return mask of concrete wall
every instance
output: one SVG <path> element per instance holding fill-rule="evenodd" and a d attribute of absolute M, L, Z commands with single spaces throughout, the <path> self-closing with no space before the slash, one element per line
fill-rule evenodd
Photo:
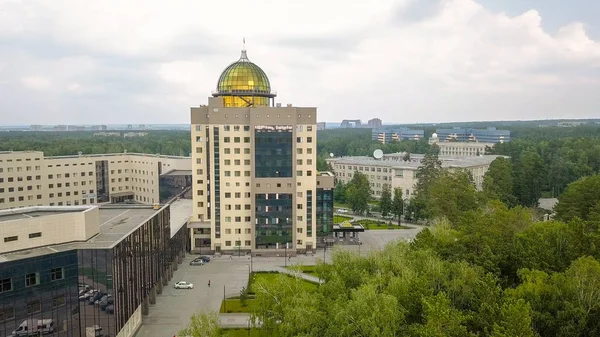
<path fill-rule="evenodd" d="M 49 245 L 75 241 L 85 241 L 98 233 L 99 229 L 99 208 L 94 206 L 88 209 L 84 209 L 75 212 L 61 213 L 60 208 L 55 210 L 57 214 L 44 215 L 37 217 L 27 217 L 27 213 L 36 212 L 37 207 L 19 209 L 16 213 L 21 213 L 25 214 L 24 218 L 9 220 L 0 222 L 0 235 L 2 239 L 0 242 L 0 253 L 26 249 Z M 0 221 L 3 214 L 15 214 L 10 210 L 0 211 Z M 15 241 L 5 242 L 5 238 L 15 236 L 19 238 Z M 30 238 L 32 233 L 41 233 L 41 236 Z M 81 226 L 84 222 L 86 226 Z M 65 211 L 70 208 L 64 208 Z"/>

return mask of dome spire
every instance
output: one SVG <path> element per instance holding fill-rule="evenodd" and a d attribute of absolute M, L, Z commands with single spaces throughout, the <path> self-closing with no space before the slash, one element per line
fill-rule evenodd
<path fill-rule="evenodd" d="M 245 41 L 245 37 L 243 37 L 243 48 L 242 48 L 240 60 L 250 61 L 249 60 L 247 56 L 246 45 Z"/>

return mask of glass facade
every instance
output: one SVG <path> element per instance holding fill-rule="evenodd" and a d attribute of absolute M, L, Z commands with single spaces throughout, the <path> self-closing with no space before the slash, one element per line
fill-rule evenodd
<path fill-rule="evenodd" d="M 313 191 L 309 189 L 306 193 L 307 199 L 306 220 L 306 229 L 307 237 L 312 237 L 312 231 L 313 219 L 312 215 L 313 207 Z"/>
<path fill-rule="evenodd" d="M 214 149 L 213 153 L 214 159 L 214 175 L 213 179 L 214 183 L 214 201 L 215 217 L 214 221 L 215 225 L 215 237 L 220 239 L 221 235 L 220 206 L 220 167 L 219 134 L 219 127 L 214 127 L 213 144 Z"/>
<path fill-rule="evenodd" d="M 161 204 L 165 203 L 169 201 L 181 193 L 186 189 L 192 187 L 192 175 L 161 175 L 159 179 L 159 195 Z"/>
<path fill-rule="evenodd" d="M 316 212 L 317 220 L 316 218 L 317 235 L 318 237 L 330 235 L 333 231 L 333 189 L 317 188 L 316 199 Z"/>
<path fill-rule="evenodd" d="M 2 286 L 0 290 L 0 337 L 11 336 L 13 331 L 20 328 L 19 335 L 26 335 L 25 329 L 35 331 L 38 327 L 38 320 L 45 320 L 45 326 L 41 327 L 44 334 L 61 335 L 78 335 L 79 323 L 79 313 L 77 265 L 77 255 L 75 250 L 66 252 L 55 253 L 12 262 L 3 262 L 0 266 L 0 282 Z"/>
<path fill-rule="evenodd" d="M 292 236 L 293 227 L 292 224 L 292 201 L 293 203 L 292 194 L 273 193 L 269 194 L 255 194 L 255 231 L 256 235 L 255 240 L 257 249 L 282 247 L 285 247 L 286 242 L 290 244 L 289 248 L 293 247 Z"/>
<path fill-rule="evenodd" d="M 255 126 L 255 158 L 254 162 L 255 168 L 255 178 L 289 177 L 293 177 L 293 137 L 292 126 Z"/>
<path fill-rule="evenodd" d="M 0 264 L 0 337 L 11 336 L 13 331 L 24 325 L 28 327 L 41 325 L 43 335 L 60 336 L 116 336 L 133 314 L 152 293 L 160 292 L 162 286 L 161 282 L 168 277 L 168 270 L 189 247 L 189 242 L 187 226 L 183 226 L 171 239 L 170 216 L 169 209 L 165 209 L 146 222 L 112 248 L 102 249 L 82 249 L 43 255 Z M 40 325 L 39 320 L 43 320 L 44 324 Z"/>

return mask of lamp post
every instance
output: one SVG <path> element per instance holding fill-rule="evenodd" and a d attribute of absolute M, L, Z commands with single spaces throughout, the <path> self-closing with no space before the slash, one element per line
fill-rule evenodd
<path fill-rule="evenodd" d="M 238 257 L 242 256 L 241 255 L 241 238 L 238 237 Z"/>
<path fill-rule="evenodd" d="M 287 267 L 287 252 L 288 244 L 286 241 L 285 248 L 285 252 L 284 259 L 285 267 Z"/>

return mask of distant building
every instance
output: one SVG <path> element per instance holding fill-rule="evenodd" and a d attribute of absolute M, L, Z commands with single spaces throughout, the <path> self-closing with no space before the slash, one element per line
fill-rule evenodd
<path fill-rule="evenodd" d="M 85 131 L 85 126 L 77 125 L 70 125 L 67 127 L 68 131 Z"/>
<path fill-rule="evenodd" d="M 317 131 L 325 130 L 326 128 L 326 122 L 317 122 Z"/>
<path fill-rule="evenodd" d="M 361 128 L 362 126 L 361 120 L 359 119 L 355 120 L 343 120 L 340 125 L 340 128 Z"/>
<path fill-rule="evenodd" d="M 495 143 L 487 142 L 468 142 L 446 141 L 440 141 L 437 134 L 435 132 L 429 140 L 429 144 L 436 144 L 440 149 L 439 156 L 464 157 L 472 157 L 476 156 L 485 155 L 486 149 L 491 148 L 495 145 Z"/>
<path fill-rule="evenodd" d="M 510 141 L 510 130 L 498 130 L 494 127 L 489 127 L 486 129 L 482 129 L 462 128 L 456 127 L 451 129 L 437 129 L 436 132 L 440 142 L 472 142 L 495 143 L 502 143 Z"/>
<path fill-rule="evenodd" d="M 378 118 L 374 118 L 368 121 L 368 128 L 378 129 L 382 127 L 382 120 Z"/>
<path fill-rule="evenodd" d="M 94 137 L 120 137 L 121 135 L 121 133 L 119 132 L 98 132 L 93 134 Z"/>
<path fill-rule="evenodd" d="M 358 171 L 367 175 L 370 183 L 373 197 L 380 198 L 383 186 L 389 183 L 392 189 L 401 188 L 405 199 L 410 199 L 414 194 L 414 187 L 417 183 L 416 172 L 421 163 L 424 155 L 420 154 L 411 154 L 407 157 L 406 153 L 385 154 L 382 159 L 378 160 L 371 157 L 344 157 L 327 159 L 328 164 L 332 167 L 337 180 L 347 184 L 351 180 L 354 173 Z M 470 173 L 477 189 L 481 190 L 484 176 L 488 169 L 491 162 L 499 156 L 493 155 L 485 155 L 487 156 L 455 158 L 440 156 L 439 158 L 442 163 L 442 168 L 453 170 L 462 169 Z"/>
<path fill-rule="evenodd" d="M 62 132 L 63 131 L 67 131 L 68 129 L 67 125 L 55 125 L 57 126 L 53 126 L 52 130 L 54 131 L 58 131 Z"/>
<path fill-rule="evenodd" d="M 127 138 L 140 137 L 146 136 L 149 134 L 146 132 L 127 132 L 123 134 L 123 137 Z"/>
<path fill-rule="evenodd" d="M 30 131 L 41 131 L 43 130 L 43 126 L 41 125 L 31 125 L 30 127 Z"/>
<path fill-rule="evenodd" d="M 372 131 L 372 140 L 376 140 L 383 144 L 389 143 L 393 141 L 408 140 L 420 140 L 424 138 L 424 130 L 413 130 L 406 128 L 396 130 L 374 129 Z"/>
<path fill-rule="evenodd" d="M 584 125 L 588 123 L 585 121 L 568 121 L 566 122 L 558 122 L 557 125 L 559 127 L 574 127 Z"/>

